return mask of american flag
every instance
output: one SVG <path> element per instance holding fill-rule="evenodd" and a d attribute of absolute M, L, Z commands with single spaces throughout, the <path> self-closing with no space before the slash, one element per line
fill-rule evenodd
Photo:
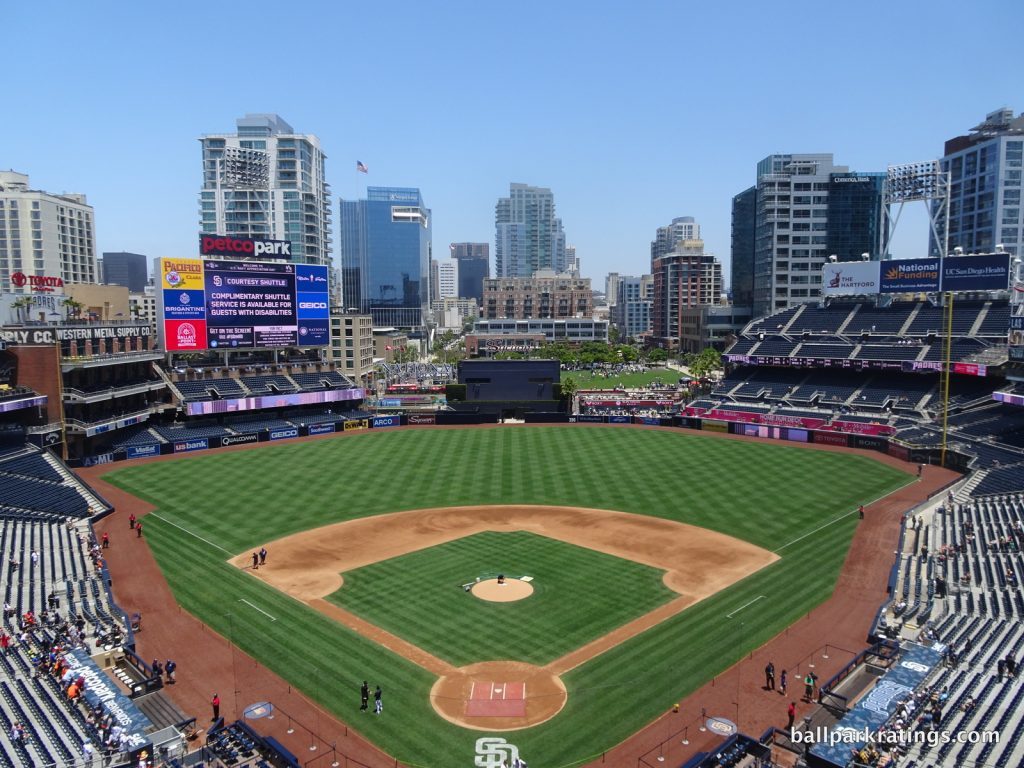
<path fill-rule="evenodd" d="M 357 161 L 356 166 L 356 171 L 364 173 L 368 173 L 368 168 L 362 161 Z"/>

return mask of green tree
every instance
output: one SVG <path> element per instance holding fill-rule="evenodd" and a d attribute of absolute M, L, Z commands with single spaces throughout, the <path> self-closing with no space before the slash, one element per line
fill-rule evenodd
<path fill-rule="evenodd" d="M 663 348 L 657 347 L 650 350 L 647 354 L 648 361 L 653 362 L 664 362 L 669 358 L 668 352 Z"/>
<path fill-rule="evenodd" d="M 68 319 L 78 319 L 85 305 L 81 302 L 75 300 L 69 297 L 63 300 L 62 304 L 65 308 Z"/>
<path fill-rule="evenodd" d="M 568 403 L 571 408 L 572 400 L 580 390 L 580 383 L 571 376 L 567 376 L 561 381 L 562 389 L 562 396 Z"/>
<path fill-rule="evenodd" d="M 705 349 L 700 354 L 696 355 L 688 366 L 692 375 L 698 378 L 702 378 L 717 370 L 721 370 L 723 366 L 720 352 L 710 347 Z"/>

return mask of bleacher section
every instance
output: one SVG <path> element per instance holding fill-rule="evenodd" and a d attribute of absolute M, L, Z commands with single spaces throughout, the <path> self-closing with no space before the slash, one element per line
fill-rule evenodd
<path fill-rule="evenodd" d="M 277 393 L 292 393 L 302 391 L 314 391 L 348 389 L 354 386 L 350 380 L 336 370 L 327 370 L 313 373 L 271 374 L 250 374 L 189 380 L 172 380 L 173 387 L 177 389 L 183 402 L 195 402 L 214 399 L 233 399 L 254 396 L 265 396 Z"/>
<path fill-rule="evenodd" d="M 43 520 L 61 520 L 69 518 L 82 518 L 99 512 L 106 508 L 105 504 L 75 478 L 55 457 L 32 446 L 27 446 L 0 456 L 0 518 Z"/>
<path fill-rule="evenodd" d="M 90 529 L 66 521 L 52 522 L 7 519 L 0 521 L 0 557 L 5 566 L 0 573 L 0 589 L 14 614 L 3 618 L 0 630 L 15 638 L 25 634 L 27 643 L 14 642 L 0 660 L 0 765 L 13 766 L 76 764 L 81 760 L 81 744 L 88 739 L 96 745 L 96 756 L 103 756 L 103 718 L 89 722 L 76 702 L 69 702 L 62 684 L 50 674 L 46 650 L 58 636 L 91 654 L 99 642 L 109 642 L 123 630 L 116 620 L 87 538 Z M 25 740 L 11 740 L 15 722 L 24 726 Z M 120 751 L 111 746 L 110 756 Z"/>
<path fill-rule="evenodd" d="M 242 376 L 240 380 L 250 394 L 256 396 L 272 394 L 282 392 L 286 393 L 295 392 L 298 386 L 285 375 L 261 375 L 259 376 Z"/>
<path fill-rule="evenodd" d="M 203 425 L 190 423 L 178 425 L 161 425 L 152 427 L 160 436 L 169 442 L 206 437 L 212 438 L 232 434 L 229 430 L 219 425 Z"/>

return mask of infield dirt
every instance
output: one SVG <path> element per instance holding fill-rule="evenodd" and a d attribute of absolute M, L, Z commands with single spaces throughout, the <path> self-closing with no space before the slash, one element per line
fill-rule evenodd
<path fill-rule="evenodd" d="M 271 566 L 253 570 L 248 553 L 229 560 L 234 565 L 439 676 L 430 696 L 439 715 L 466 728 L 506 731 L 538 724 L 555 715 L 565 704 L 565 690 L 559 676 L 779 559 L 776 554 L 728 535 L 675 521 L 614 511 L 565 507 L 508 505 L 459 507 L 408 511 L 346 521 L 294 534 L 266 544 Z M 539 668 L 499 659 L 458 668 L 397 636 L 324 599 L 343 586 L 343 572 L 485 531 L 526 531 L 664 570 L 663 582 L 680 596 Z M 531 682 L 526 717 L 464 717 L 464 705 L 472 681 L 519 680 L 520 667 L 530 667 Z"/>

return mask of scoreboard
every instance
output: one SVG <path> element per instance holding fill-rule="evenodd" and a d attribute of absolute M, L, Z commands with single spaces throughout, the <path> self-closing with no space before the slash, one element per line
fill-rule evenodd
<path fill-rule="evenodd" d="M 163 348 L 167 351 L 198 351 L 212 349 L 268 349 L 299 346 L 324 346 L 329 344 L 329 287 L 327 266 L 271 262 L 159 258 L 154 263 L 160 282 L 158 297 L 158 324 Z"/>

